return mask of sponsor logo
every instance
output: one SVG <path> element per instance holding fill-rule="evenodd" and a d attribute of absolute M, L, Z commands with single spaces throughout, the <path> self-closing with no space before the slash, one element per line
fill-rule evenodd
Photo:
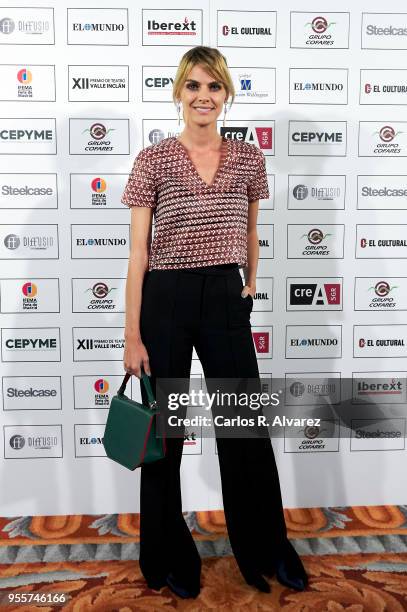
<path fill-rule="evenodd" d="M 286 325 L 286 358 L 296 358 L 300 359 L 309 358 L 331 358 L 341 357 L 342 329 L 340 325 L 312 325 L 306 326 Z"/>
<path fill-rule="evenodd" d="M 345 156 L 347 139 L 346 130 L 346 122 L 327 122 L 321 123 L 321 128 L 316 130 L 313 122 L 303 121 L 289 121 L 289 155 L 310 155 L 333 156 Z"/>
<path fill-rule="evenodd" d="M 276 72 L 274 68 L 239 68 L 230 68 L 230 70 L 235 87 L 235 103 L 275 103 L 275 88 Z"/>
<path fill-rule="evenodd" d="M 68 44 L 73 45 L 77 44 L 88 45 L 128 45 L 128 9 L 117 9 L 103 8 L 102 12 L 95 8 L 67 8 L 67 22 Z"/>
<path fill-rule="evenodd" d="M 163 10 L 156 10 L 142 9 L 143 18 L 143 45 L 165 45 L 176 46 L 188 44 L 189 45 L 197 45 L 202 44 L 202 10 L 183 10 L 173 9 L 169 11 Z"/>
<path fill-rule="evenodd" d="M 303 308 L 313 310 L 322 310 L 331 309 L 336 310 L 342 306 L 342 282 L 331 282 L 315 279 L 303 279 L 301 282 L 300 279 L 287 279 L 288 285 L 288 310 L 300 310 Z"/>
<path fill-rule="evenodd" d="M 379 49 L 407 49 L 407 21 L 405 13 L 362 13 L 362 48 Z"/>
<path fill-rule="evenodd" d="M 217 10 L 218 36 L 218 46 L 245 47 L 276 47 L 276 11 L 245 11 Z"/>
<path fill-rule="evenodd" d="M 398 257 L 402 258 L 406 257 L 407 238 L 406 231 L 406 225 L 401 225 L 380 224 L 376 225 L 357 225 L 357 252 L 356 257 L 375 257 L 379 258 L 394 257 Z"/>
<path fill-rule="evenodd" d="M 385 325 L 354 325 L 354 357 L 406 357 L 407 337 L 407 325 L 399 324 L 390 324 Z"/>
<path fill-rule="evenodd" d="M 5 16 L 0 18 L 0 44 L 54 44 L 54 33 L 53 12 L 53 8 L 31 7 L 7 7 L 7 12 Z"/>
<path fill-rule="evenodd" d="M 291 28 L 291 47 L 295 48 L 314 49 L 345 48 L 349 48 L 349 13 L 341 12 L 332 12 L 321 14 L 317 14 L 310 12 L 299 12 L 293 11 L 290 14 Z"/>
<path fill-rule="evenodd" d="M 75 224 L 71 226 L 72 230 L 72 258 L 124 258 L 128 257 L 129 233 L 129 224 L 106 225 L 102 224 L 93 226 L 87 225 L 77 225 Z"/>
<path fill-rule="evenodd" d="M 356 451 L 387 450 L 403 450 L 405 445 L 405 432 L 406 426 L 405 419 L 401 418 L 394 418 L 390 419 L 380 419 L 379 421 L 371 419 L 352 419 L 351 426 L 350 451 Z"/>
<path fill-rule="evenodd" d="M 26 410 L 61 410 L 61 381 L 60 377 L 49 377 L 43 376 L 23 377 L 13 376 L 11 377 L 3 377 L 3 408 L 5 411 Z"/>
<path fill-rule="evenodd" d="M 360 122 L 359 137 L 359 156 L 407 156 L 406 137 L 406 122 L 400 122 L 383 124 L 379 124 L 375 122 Z"/>
<path fill-rule="evenodd" d="M 239 125 L 239 122 L 232 122 L 226 127 L 220 126 L 220 134 L 228 139 L 245 141 L 254 144 L 264 151 L 266 155 L 274 155 L 274 144 L 273 140 L 274 122 L 266 122 L 269 124 L 264 126 L 257 124 L 260 122 L 247 122 L 249 125 Z"/>
<path fill-rule="evenodd" d="M 0 154 L 6 153 L 13 154 L 56 154 L 56 135 L 55 120 L 46 118 L 40 119 L 6 118 L 0 118 Z"/>
<path fill-rule="evenodd" d="M 390 404 L 405 403 L 406 399 L 406 372 L 393 372 L 386 376 L 386 373 L 380 372 L 358 372 L 352 374 L 353 390 L 353 403 L 372 404 Z"/>
<path fill-rule="evenodd" d="M 4 328 L 1 330 L 2 342 L 2 360 L 6 362 L 11 361 L 19 362 L 24 361 L 60 361 L 60 345 L 59 328 L 24 328 L 20 329 L 14 328 Z"/>
<path fill-rule="evenodd" d="M 128 154 L 129 150 L 129 136 L 128 132 L 129 122 L 127 119 L 113 119 L 99 120 L 95 121 L 86 119 L 73 119 L 69 119 L 70 127 L 70 154 L 84 155 L 89 154 Z"/>
<path fill-rule="evenodd" d="M 11 174 L 0 174 L 0 209 L 13 209 L 35 208 L 39 209 L 44 208 L 57 208 L 57 183 L 56 174 Z"/>
<path fill-rule="evenodd" d="M 58 243 L 57 226 L 41 226 L 43 233 L 38 233 L 37 225 L 27 226 L 18 226 L 4 225 L 0 227 L 0 258 L 5 259 L 24 259 L 35 258 L 37 259 L 58 258 Z M 19 233 L 6 231 L 14 227 L 22 227 Z M 47 233 L 47 227 L 51 229 Z"/>
<path fill-rule="evenodd" d="M 47 458 L 55 458 L 62 457 L 62 425 L 4 425 L 5 459 L 24 459 Z"/>
<path fill-rule="evenodd" d="M 73 345 L 74 361 L 81 361 L 104 360 L 109 361 L 122 359 L 121 353 L 125 346 L 125 341 L 123 335 L 123 328 L 113 327 L 95 327 L 91 328 L 73 328 Z"/>
<path fill-rule="evenodd" d="M 355 310 L 407 310 L 407 278 L 402 277 L 388 278 L 385 279 L 381 278 L 356 277 L 355 282 Z"/>
<path fill-rule="evenodd" d="M 109 66 L 105 65 L 75 66 L 70 65 L 68 69 L 69 97 L 69 101 L 128 101 L 128 74 L 129 70 L 128 66 L 117 65 Z"/>

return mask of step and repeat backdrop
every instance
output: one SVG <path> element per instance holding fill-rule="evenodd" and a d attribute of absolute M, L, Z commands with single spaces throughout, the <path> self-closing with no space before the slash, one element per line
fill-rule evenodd
<path fill-rule="evenodd" d="M 259 146 L 266 157 L 271 197 L 260 204 L 258 227 L 260 255 L 255 302 L 250 320 L 261 376 L 295 379 L 290 389 L 299 415 L 310 399 L 340 397 L 342 380 L 357 380 L 352 399 L 370 403 L 379 399 L 385 408 L 381 421 L 362 420 L 351 435 L 324 438 L 325 427 L 300 429 L 294 441 L 279 435 L 274 441 L 285 507 L 301 507 L 404 503 L 406 484 L 405 414 L 407 358 L 407 112 L 407 15 L 403 1 L 305 4 L 301 2 L 187 2 L 181 9 L 161 0 L 152 8 L 124 1 L 119 8 L 101 0 L 81 9 L 79 3 L 49 2 L 45 6 L 25 0 L 24 6 L 10 2 L 0 9 L 0 264 L 1 398 L 0 515 L 71 514 L 138 511 L 139 471 L 132 473 L 105 458 L 102 440 L 109 402 L 123 379 L 125 284 L 129 247 L 130 211 L 119 201 L 135 156 L 142 148 L 182 131 L 171 97 L 172 83 L 179 60 L 189 47 L 202 44 L 218 47 L 226 57 L 236 86 L 236 100 L 219 131 L 228 138 L 245 140 Z M 184 510 L 218 509 L 222 503 L 215 439 L 204 438 L 198 427 L 186 431 L 182 473 Z M 201 365 L 194 351 L 191 376 L 203 380 Z M 140 399 L 139 382 L 132 378 L 131 396 Z"/>

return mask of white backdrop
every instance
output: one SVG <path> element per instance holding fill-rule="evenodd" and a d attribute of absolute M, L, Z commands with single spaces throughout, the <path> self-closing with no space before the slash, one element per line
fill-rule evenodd
<path fill-rule="evenodd" d="M 384 382 L 399 380 L 402 388 L 396 399 L 401 437 L 363 442 L 342 437 L 306 451 L 274 440 L 285 507 L 386 504 L 403 504 L 406 484 L 403 407 L 407 366 L 406 276 L 407 140 L 407 19 L 402 1 L 383 4 L 375 0 L 340 4 L 325 0 L 323 8 L 298 2 L 190 2 L 179 10 L 163 0 L 143 12 L 141 3 L 121 3 L 119 10 L 102 0 L 78 11 L 80 3 L 48 2 L 46 10 L 27 0 L 22 10 L 13 1 L 0 10 L 0 232 L 0 297 L 3 452 L 0 462 L 1 516 L 20 515 L 138 512 L 138 470 L 133 474 L 105 459 L 101 442 L 109 401 L 122 379 L 124 300 L 130 213 L 119 201 L 134 158 L 139 149 L 178 131 L 175 108 L 171 102 L 171 79 L 187 45 L 219 46 L 231 68 L 238 94 L 227 121 L 227 137 L 243 137 L 264 148 L 273 198 L 262 202 L 259 216 L 260 260 L 252 324 L 261 372 L 275 377 L 334 376 L 340 378 L 383 376 Z M 190 431 L 182 464 L 184 510 L 221 509 L 222 503 L 215 442 Z M 332 340 L 329 350 L 309 345 L 323 338 Z M 200 363 L 194 358 L 193 375 L 201 376 Z M 378 427 L 384 432 L 395 425 L 385 420 Z M 133 397 L 140 396 L 133 380 Z"/>

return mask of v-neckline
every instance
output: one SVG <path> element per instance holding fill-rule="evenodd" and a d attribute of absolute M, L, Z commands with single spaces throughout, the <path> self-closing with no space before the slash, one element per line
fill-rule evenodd
<path fill-rule="evenodd" d="M 222 136 L 221 152 L 218 166 L 216 170 L 212 180 L 210 184 L 209 184 L 202 178 L 197 169 L 195 164 L 191 158 L 188 150 L 178 138 L 177 136 L 173 136 L 175 140 L 182 149 L 190 165 L 193 170 L 195 175 L 203 186 L 207 188 L 212 188 L 215 184 L 219 176 L 220 172 L 225 165 L 229 157 L 229 139 Z"/>

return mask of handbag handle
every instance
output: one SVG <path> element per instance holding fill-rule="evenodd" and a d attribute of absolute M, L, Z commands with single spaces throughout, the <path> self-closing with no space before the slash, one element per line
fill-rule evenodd
<path fill-rule="evenodd" d="M 142 376 L 140 382 L 143 382 L 147 395 L 148 399 L 148 403 L 150 408 L 155 408 L 157 405 L 157 403 L 152 390 L 150 382 L 149 377 L 145 372 L 143 367 L 141 367 Z M 123 395 L 128 381 L 132 375 L 130 373 L 126 373 L 124 377 L 123 381 L 117 393 L 119 395 Z"/>

